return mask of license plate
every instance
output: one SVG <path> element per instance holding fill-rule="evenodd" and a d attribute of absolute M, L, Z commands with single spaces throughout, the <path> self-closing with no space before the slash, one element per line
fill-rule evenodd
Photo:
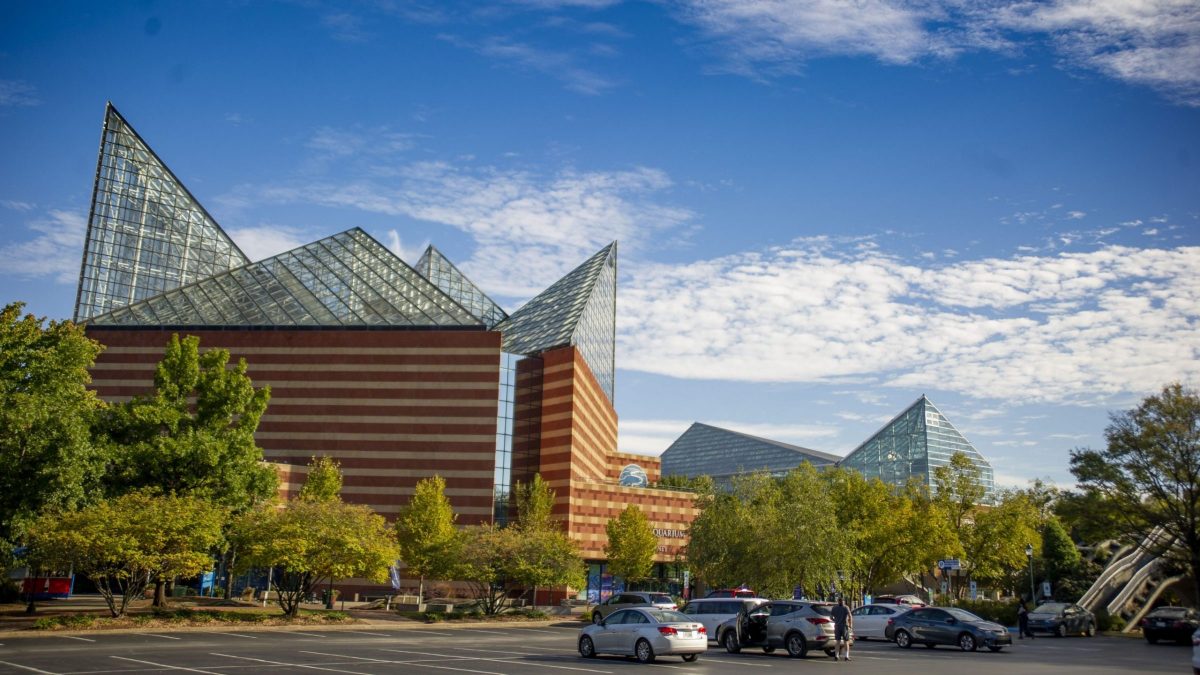
<path fill-rule="evenodd" d="M 694 634 L 693 631 L 681 630 L 677 632 L 681 637 L 688 638 L 693 637 Z"/>

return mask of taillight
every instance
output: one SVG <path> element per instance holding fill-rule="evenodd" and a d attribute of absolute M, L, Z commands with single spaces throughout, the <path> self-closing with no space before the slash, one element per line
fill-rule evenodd
<path fill-rule="evenodd" d="M 658 629 L 661 635 L 670 636 L 677 635 L 678 632 L 676 628 L 669 626 L 659 626 Z"/>
<path fill-rule="evenodd" d="M 706 634 L 707 632 L 705 627 L 701 625 L 698 629 L 698 633 L 702 634 Z"/>
<path fill-rule="evenodd" d="M 815 625 L 820 625 L 832 623 L 831 620 L 823 617 L 806 617 L 809 622 Z"/>
<path fill-rule="evenodd" d="M 893 618 L 889 618 L 887 621 L 887 625 L 894 625 L 894 620 Z"/>

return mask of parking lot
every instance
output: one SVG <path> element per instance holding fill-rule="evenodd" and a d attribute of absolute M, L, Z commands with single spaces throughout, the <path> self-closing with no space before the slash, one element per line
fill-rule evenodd
<path fill-rule="evenodd" d="M 484 625 L 383 628 L 375 626 L 311 630 L 263 630 L 91 633 L 0 636 L 0 673 L 59 675 L 97 673 L 202 673 L 228 675 L 247 673 L 343 673 L 356 675 L 453 672 L 493 675 L 660 672 L 666 670 L 746 675 L 803 672 L 970 673 L 974 675 L 1018 673 L 1186 673 L 1190 670 L 1191 647 L 1146 644 L 1145 640 L 1111 637 L 1024 640 L 999 653 L 966 653 L 947 647 L 902 650 L 889 643 L 858 641 L 851 662 L 836 662 L 822 655 L 800 659 L 750 650 L 735 656 L 714 647 L 691 665 L 675 657 L 661 657 L 656 663 L 643 665 L 620 657 L 581 658 L 575 650 L 577 624 L 529 626 Z"/>

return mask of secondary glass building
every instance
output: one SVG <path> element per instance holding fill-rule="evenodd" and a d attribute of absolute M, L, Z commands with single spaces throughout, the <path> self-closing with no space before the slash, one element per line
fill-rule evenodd
<path fill-rule="evenodd" d="M 663 475 L 676 475 L 690 478 L 705 475 L 710 476 L 718 486 L 729 486 L 734 476 L 746 473 L 765 471 L 774 476 L 782 476 L 803 462 L 808 462 L 818 467 L 835 465 L 839 458 L 831 454 L 697 422 L 691 425 L 661 456 Z"/>

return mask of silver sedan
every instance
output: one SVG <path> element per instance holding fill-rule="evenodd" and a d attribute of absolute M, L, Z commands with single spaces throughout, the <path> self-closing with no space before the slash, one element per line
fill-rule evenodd
<path fill-rule="evenodd" d="M 610 653 L 636 657 L 639 662 L 650 662 L 660 655 L 678 655 L 688 662 L 695 661 L 708 647 L 708 639 L 705 627 L 700 623 L 677 611 L 648 607 L 623 609 L 612 613 L 601 622 L 581 629 L 578 641 L 579 653 L 586 658 L 594 657 L 600 653 Z"/>

